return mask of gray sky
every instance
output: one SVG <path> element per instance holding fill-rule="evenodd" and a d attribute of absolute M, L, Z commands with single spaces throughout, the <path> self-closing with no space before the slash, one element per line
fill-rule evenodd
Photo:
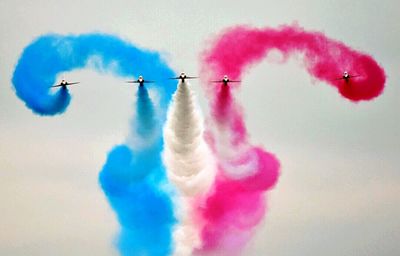
<path fill-rule="evenodd" d="M 22 50 L 34 38 L 48 32 L 65 33 L 104 32 L 116 34 L 138 45 L 161 51 L 175 70 L 194 74 L 198 73 L 198 55 L 212 35 L 227 27 L 239 24 L 248 24 L 256 26 L 274 26 L 296 22 L 307 29 L 318 30 L 357 49 L 371 54 L 385 68 L 388 78 L 384 94 L 373 102 L 354 104 L 343 99 L 326 84 L 313 82 L 295 59 L 284 65 L 271 64 L 265 61 L 251 69 L 245 77 L 238 97 L 244 108 L 253 143 L 263 145 L 278 156 L 282 164 L 282 174 L 276 188 L 268 197 L 270 211 L 247 250 L 246 255 L 296 256 L 301 255 L 370 255 L 393 256 L 400 254 L 400 109 L 399 66 L 400 27 L 398 17 L 400 2 L 396 0 L 334 1 L 309 0 L 305 1 L 275 1 L 249 0 L 238 3 L 231 1 L 112 1 L 30 1 L 1 0 L 0 8 L 0 255 L 118 255 L 111 242 L 119 226 L 97 182 L 98 173 L 111 147 L 123 141 L 128 132 L 129 117 L 133 111 L 134 89 L 120 85 L 119 79 L 86 70 L 72 72 L 68 77 L 86 82 L 72 90 L 73 100 L 65 115 L 50 118 L 33 115 L 15 95 L 10 81 L 14 67 Z M 192 82 L 204 111 L 207 111 L 206 102 L 197 82 Z"/>

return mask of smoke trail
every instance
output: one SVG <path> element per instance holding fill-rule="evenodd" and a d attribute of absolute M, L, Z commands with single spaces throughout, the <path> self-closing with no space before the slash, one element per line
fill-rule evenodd
<path fill-rule="evenodd" d="M 177 186 L 185 196 L 194 196 L 208 188 L 208 182 L 213 179 L 210 176 L 210 157 L 207 146 L 203 138 L 203 121 L 198 108 L 195 104 L 195 97 L 186 82 L 178 84 L 178 88 L 176 92 L 173 96 L 173 100 L 170 106 L 167 120 L 164 131 L 165 146 L 164 153 L 164 158 L 165 164 L 168 168 L 168 176 Z"/>
<path fill-rule="evenodd" d="M 136 113 L 132 123 L 132 128 L 127 144 L 117 146 L 109 153 L 108 158 L 100 174 L 99 179 L 102 187 L 117 215 L 121 230 L 117 243 L 122 255 L 166 255 L 170 253 L 172 246 L 172 228 L 175 222 L 170 188 L 167 182 L 160 154 L 163 144 L 161 127 L 165 119 L 165 110 L 175 89 L 171 81 L 162 86 L 156 87 L 159 98 L 158 109 L 155 109 L 147 91 L 144 87 L 139 87 L 136 105 Z M 100 72 L 106 72 L 123 77 L 143 75 L 156 80 L 161 80 L 174 75 L 173 71 L 165 64 L 157 53 L 138 48 L 114 36 L 101 34 L 86 34 L 75 36 L 48 35 L 39 37 L 24 50 L 16 66 L 12 80 L 19 98 L 23 100 L 28 107 L 38 114 L 45 115 L 59 114 L 66 110 L 70 100 L 67 89 L 60 89 L 53 94 L 49 89 L 54 83 L 58 73 L 87 67 L 92 68 Z"/>
<path fill-rule="evenodd" d="M 279 163 L 275 156 L 258 147 L 251 146 L 247 139 L 246 128 L 239 109 L 235 103 L 228 86 L 221 86 L 216 93 L 216 101 L 212 104 L 214 127 L 210 127 L 207 136 L 208 141 L 212 148 L 218 162 L 218 169 L 215 181 L 208 194 L 204 197 L 199 199 L 196 209 L 201 217 L 201 230 L 202 246 L 196 250 L 195 255 L 239 255 L 246 244 L 253 235 L 253 228 L 263 219 L 266 209 L 266 202 L 263 194 L 272 188 L 276 183 L 279 173 Z"/>
<path fill-rule="evenodd" d="M 166 124 L 164 130 L 165 148 L 163 153 L 164 161 L 168 171 L 167 174 L 169 178 L 176 186 L 181 193 L 179 214 L 180 224 L 174 231 L 174 235 L 176 246 L 174 255 L 191 255 L 194 247 L 200 246 L 199 230 L 194 224 L 196 220 L 193 211 L 194 197 L 201 195 L 208 189 L 214 177 L 214 169 L 213 160 L 206 144 L 203 138 L 203 120 L 200 115 L 198 108 L 195 104 L 195 97 L 186 82 L 179 84 L 170 107 Z"/>
<path fill-rule="evenodd" d="M 214 125 L 208 130 L 207 138 L 218 160 L 218 174 L 211 190 L 198 207 L 199 214 L 203 219 L 202 240 L 203 246 L 195 252 L 200 255 L 214 254 L 233 255 L 238 254 L 252 236 L 253 228 L 258 224 L 265 214 L 266 206 L 263 194 L 274 186 L 277 180 L 279 172 L 279 162 L 274 156 L 261 148 L 250 145 L 241 110 L 232 96 L 230 86 L 218 86 L 207 84 L 206 88 L 211 104 L 211 116 Z M 382 92 L 385 81 L 385 75 L 383 70 L 372 57 L 351 49 L 342 43 L 327 38 L 321 33 L 307 32 L 296 26 L 285 26 L 278 29 L 256 29 L 240 26 L 227 30 L 217 37 L 209 49 L 204 53 L 202 70 L 206 77 L 214 79 L 226 74 L 235 79 L 239 78 L 246 69 L 264 57 L 268 57 L 268 53 L 272 50 L 278 50 L 283 56 L 285 60 L 295 53 L 303 53 L 305 69 L 314 77 L 336 87 L 341 95 L 353 101 L 368 100 L 378 96 Z M 361 76 L 352 79 L 347 82 L 343 80 L 335 80 L 345 70 Z"/>
<path fill-rule="evenodd" d="M 165 171 L 162 166 L 160 152 L 163 146 L 159 121 L 156 118 L 152 103 L 145 87 L 140 86 L 138 90 L 138 96 L 134 123 L 135 127 L 131 136 L 138 136 L 138 139 L 152 142 L 147 145 L 143 143 L 131 145 L 122 145 L 115 147 L 109 155 L 107 161 L 100 174 L 100 183 L 117 215 L 123 229 L 119 237 L 118 246 L 122 255 L 168 255 L 172 249 L 171 242 L 172 225 L 176 222 L 173 214 L 172 203 L 167 190 L 168 186 L 165 175 Z M 154 142 L 154 133 L 158 133 L 156 138 Z"/>
<path fill-rule="evenodd" d="M 70 97 L 68 90 L 60 89 L 53 92 L 50 90 L 50 86 L 54 85 L 58 73 L 89 67 L 101 72 L 106 71 L 118 76 L 127 77 L 142 75 L 157 80 L 173 75 L 172 70 L 167 67 L 161 59 L 158 53 L 138 48 L 129 43 L 111 35 L 92 33 L 94 34 L 72 35 L 66 36 L 54 34 L 42 36 L 38 38 L 25 48 L 16 66 L 12 80 L 14 86 L 18 97 L 25 102 L 26 106 L 36 113 L 42 115 L 50 115 L 59 114 L 65 111 L 70 101 Z M 170 96 L 173 92 L 173 87 L 165 87 L 160 91 L 168 95 L 162 99 L 168 101 Z"/>
<path fill-rule="evenodd" d="M 237 78 L 250 66 L 268 56 L 271 50 L 278 50 L 283 56 L 285 60 L 292 55 L 298 53 L 302 53 L 304 58 L 304 64 L 310 75 L 331 85 L 337 88 L 341 95 L 353 101 L 369 100 L 380 95 L 383 90 L 386 78 L 384 71 L 371 56 L 352 49 L 341 42 L 327 38 L 323 33 L 317 32 L 308 32 L 297 26 L 283 26 L 277 29 L 270 28 L 260 29 L 251 28 L 243 26 L 238 26 L 227 30 L 217 38 L 212 47 L 206 54 L 204 61 L 209 65 L 208 70 L 212 70 L 214 75 L 221 76 L 228 73 L 232 78 Z M 360 77 L 352 79 L 347 83 L 343 80 L 335 80 L 335 78 L 340 77 L 345 70 Z"/>

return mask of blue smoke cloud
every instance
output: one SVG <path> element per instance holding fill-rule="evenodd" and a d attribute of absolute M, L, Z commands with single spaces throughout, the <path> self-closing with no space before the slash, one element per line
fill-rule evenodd
<path fill-rule="evenodd" d="M 176 221 L 173 211 L 173 205 L 171 200 L 172 192 L 166 178 L 165 169 L 162 162 L 160 153 L 163 147 L 162 128 L 168 104 L 176 87 L 174 81 L 166 81 L 163 86 L 157 86 L 160 97 L 159 105 L 162 111 L 157 112 L 151 99 L 145 87 L 139 87 L 137 93 L 136 114 L 132 122 L 131 136 L 146 142 L 142 146 L 124 144 L 113 147 L 99 175 L 99 182 L 118 218 L 121 228 L 117 241 L 117 245 L 121 255 L 167 255 L 171 253 L 172 247 L 172 228 Z M 138 48 L 114 36 L 101 34 L 85 34 L 77 36 L 48 35 L 40 37 L 25 48 L 16 66 L 12 80 L 18 97 L 35 113 L 42 115 L 53 115 L 63 113 L 69 105 L 71 98 L 67 89 L 60 88 L 53 92 L 50 86 L 54 84 L 58 73 L 89 67 L 101 72 L 105 71 L 120 77 L 128 77 L 142 75 L 158 81 L 174 76 L 174 72 L 164 63 L 158 53 Z"/>

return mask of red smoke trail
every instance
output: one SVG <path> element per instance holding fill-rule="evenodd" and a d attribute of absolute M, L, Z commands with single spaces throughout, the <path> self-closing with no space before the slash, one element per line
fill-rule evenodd
<path fill-rule="evenodd" d="M 307 70 L 311 76 L 335 86 L 344 97 L 354 101 L 365 100 L 369 100 L 381 94 L 384 87 L 385 79 L 385 75 L 384 71 L 371 56 L 354 50 L 340 42 L 327 38 L 323 33 L 317 32 L 308 32 L 297 26 L 284 26 L 277 29 L 268 28 L 264 29 L 257 29 L 245 27 L 237 27 L 227 30 L 224 34 L 220 35 L 210 51 L 206 53 L 205 60 L 204 60 L 207 70 L 212 70 L 213 75 L 220 77 L 225 74 L 235 79 L 241 76 L 244 70 L 251 65 L 262 60 L 272 50 L 278 50 L 287 59 L 291 54 L 304 53 L 304 63 Z M 347 83 L 343 80 L 335 80 L 335 78 L 340 77 L 345 70 L 352 74 L 360 76 L 352 79 Z"/>
<path fill-rule="evenodd" d="M 251 237 L 253 228 L 258 224 L 263 217 L 266 209 L 264 193 L 272 188 L 276 183 L 279 173 L 279 162 L 273 155 L 258 147 L 251 146 L 248 141 L 246 129 L 241 109 L 236 103 L 231 93 L 231 86 L 218 85 L 207 83 L 206 89 L 211 102 L 211 111 L 212 123 L 206 136 L 217 158 L 219 170 L 213 187 L 205 197 L 199 199 L 197 204 L 198 216 L 201 220 L 203 247 L 197 250 L 197 254 L 226 255 L 239 254 L 242 248 Z M 260 29 L 239 26 L 227 30 L 216 38 L 211 47 L 204 53 L 202 70 L 206 77 L 213 79 L 220 78 L 226 74 L 232 79 L 239 79 L 244 71 L 252 65 L 266 57 L 271 50 L 278 50 L 283 56 L 285 60 L 295 54 L 302 54 L 306 70 L 314 77 L 336 87 L 342 96 L 353 101 L 368 100 L 378 96 L 383 90 L 386 77 L 384 71 L 372 57 L 354 50 L 340 42 L 327 38 L 324 34 L 317 32 L 308 32 L 297 26 L 284 26 L 277 29 L 268 28 Z M 348 71 L 352 75 L 359 75 L 347 81 L 334 79 L 341 77 L 344 71 Z"/>

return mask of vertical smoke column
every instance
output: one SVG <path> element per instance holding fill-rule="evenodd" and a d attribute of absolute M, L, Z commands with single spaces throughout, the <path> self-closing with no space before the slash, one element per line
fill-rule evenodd
<path fill-rule="evenodd" d="M 100 174 L 100 183 L 117 215 L 122 228 L 118 241 L 118 246 L 122 255 L 168 255 L 172 248 L 172 226 L 175 222 L 171 200 L 165 188 L 169 188 L 165 176 L 165 170 L 162 166 L 160 153 L 162 149 L 161 124 L 156 117 L 156 113 L 152 102 L 145 87 L 139 85 L 137 96 L 136 112 L 130 136 L 136 143 L 117 146 L 111 152 Z"/>
<path fill-rule="evenodd" d="M 232 94 L 233 87 L 206 83 L 205 88 L 210 99 L 212 124 L 207 134 L 208 140 L 218 160 L 218 173 L 213 187 L 198 208 L 199 213 L 203 219 L 202 240 L 203 246 L 196 252 L 200 255 L 210 254 L 214 255 L 219 253 L 226 255 L 238 254 L 251 237 L 253 229 L 260 221 L 265 214 L 266 209 L 265 200 L 263 194 L 274 186 L 278 178 L 279 163 L 275 157 L 261 148 L 250 145 L 241 109 L 237 104 Z M 293 54 L 301 53 L 304 58 L 304 65 L 310 75 L 335 87 L 342 96 L 353 101 L 370 100 L 380 95 L 383 90 L 385 81 L 385 75 L 384 71 L 371 56 L 356 51 L 337 41 L 329 39 L 321 33 L 308 32 L 296 26 L 284 26 L 277 29 L 257 29 L 240 26 L 226 30 L 216 38 L 211 47 L 204 52 L 202 70 L 206 78 L 214 80 L 226 74 L 235 80 L 240 78 L 245 70 L 268 55 L 271 50 L 278 50 L 286 61 Z M 336 80 L 345 71 L 358 76 L 347 81 L 343 79 Z"/>
<path fill-rule="evenodd" d="M 165 147 L 163 154 L 164 161 L 167 168 L 167 173 L 169 180 L 173 182 L 182 196 L 177 200 L 181 201 L 178 211 L 178 215 L 180 223 L 174 231 L 174 235 L 176 246 L 174 254 L 180 256 L 191 255 L 194 247 L 200 246 L 200 240 L 198 226 L 194 225 L 196 218 L 193 211 L 194 197 L 201 195 L 208 189 L 214 178 L 214 169 L 213 160 L 206 144 L 203 138 L 203 120 L 200 115 L 198 107 L 195 104 L 196 100 L 191 90 L 188 86 L 187 82 L 180 82 L 169 109 L 167 121 L 164 130 Z"/>
<path fill-rule="evenodd" d="M 217 159 L 218 169 L 214 184 L 206 196 L 200 199 L 197 207 L 198 213 L 201 217 L 201 225 L 202 246 L 196 250 L 195 255 L 240 255 L 242 250 L 253 234 L 254 228 L 263 218 L 266 210 L 266 204 L 264 193 L 274 186 L 278 178 L 279 164 L 278 160 L 271 154 L 258 147 L 254 147 L 249 143 L 245 126 L 240 109 L 235 103 L 229 86 L 219 85 L 215 96 L 216 100 L 212 104 L 212 124 L 209 128 L 207 135 L 208 141 Z"/>
<path fill-rule="evenodd" d="M 165 174 L 165 169 L 161 160 L 161 150 L 163 146 L 162 133 L 162 125 L 165 120 L 166 109 L 174 89 L 172 81 L 154 87 L 158 101 L 153 104 L 145 87 L 139 87 L 136 105 L 136 112 L 131 125 L 131 132 L 126 144 L 116 146 L 109 154 L 99 178 L 102 187 L 116 213 L 121 229 L 117 244 L 122 255 L 168 255 L 173 247 L 172 240 L 172 230 L 175 220 L 169 187 Z M 175 74 L 164 62 L 158 53 L 139 48 L 115 36 L 103 34 L 92 33 L 80 35 L 46 35 L 38 38 L 25 48 L 16 66 L 12 80 L 17 95 L 34 113 L 42 115 L 52 115 L 64 113 L 70 102 L 70 96 L 67 89 L 59 89 L 52 92 L 49 87 L 54 84 L 57 76 L 60 72 L 66 72 L 86 68 L 91 68 L 99 72 L 106 72 L 111 75 L 122 77 L 129 77 L 142 75 L 160 81 L 166 77 L 170 77 Z M 155 104 L 160 108 L 154 108 Z"/>

